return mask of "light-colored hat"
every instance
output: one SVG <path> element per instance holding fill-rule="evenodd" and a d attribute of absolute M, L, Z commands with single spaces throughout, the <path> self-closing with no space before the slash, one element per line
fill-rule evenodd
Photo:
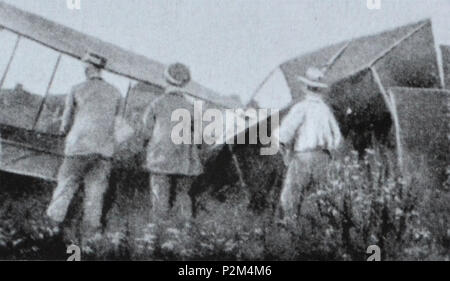
<path fill-rule="evenodd" d="M 318 88 L 328 88 L 328 85 L 319 81 L 323 79 L 324 75 L 323 71 L 315 67 L 311 67 L 307 69 L 306 73 L 306 77 L 300 76 L 297 77 L 297 79 L 308 86 Z"/>
<path fill-rule="evenodd" d="M 164 73 L 164 77 L 169 84 L 173 86 L 179 87 L 183 87 L 188 84 L 191 80 L 191 76 L 189 68 L 185 65 L 180 63 L 175 63 L 170 65 L 166 68 L 166 69 Z"/>

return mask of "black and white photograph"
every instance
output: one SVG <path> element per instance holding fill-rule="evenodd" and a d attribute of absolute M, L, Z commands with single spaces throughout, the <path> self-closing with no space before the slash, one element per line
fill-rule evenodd
<path fill-rule="evenodd" d="M 186 262 L 199 261 L 236 262 L 236 266 L 201 268 L 182 266 L 172 274 L 208 278 L 215 276 L 269 276 L 275 273 L 268 262 L 299 261 L 450 261 L 450 130 L 450 0 L 0 0 L 0 261 L 117 261 Z M 255 265 L 240 267 L 238 262 L 250 262 Z"/>

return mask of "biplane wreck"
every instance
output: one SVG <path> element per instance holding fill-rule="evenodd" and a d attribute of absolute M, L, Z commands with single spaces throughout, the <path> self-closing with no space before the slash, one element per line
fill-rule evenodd
<path fill-rule="evenodd" d="M 443 137 L 431 139 L 435 135 L 446 136 L 445 128 L 437 122 L 446 117 L 444 105 L 449 91 L 443 91 L 431 23 L 427 20 L 378 34 L 336 44 L 291 60 L 280 65 L 265 79 L 255 93 L 251 103 L 252 107 L 263 108 L 276 108 L 284 112 L 296 101 L 301 98 L 299 75 L 303 75 L 309 66 L 321 66 L 326 70 L 325 83 L 331 86 L 327 98 L 335 113 L 345 137 L 352 146 L 361 152 L 372 145 L 374 140 L 384 143 L 397 151 L 400 163 L 405 163 L 411 156 L 428 154 L 428 161 L 437 169 L 435 173 L 442 174 L 442 165 L 448 155 L 448 139 Z M 0 81 L 0 141 L 1 147 L 0 170 L 11 173 L 53 181 L 63 158 L 64 137 L 56 134 L 63 105 L 64 95 L 55 95 L 52 86 L 59 73 L 61 64 L 68 58 L 78 61 L 88 52 L 101 55 L 107 59 L 106 70 L 129 80 L 129 86 L 125 96 L 123 117 L 135 130 L 135 135 L 122 145 L 115 158 L 115 166 L 124 172 L 140 173 L 142 157 L 143 139 L 139 132 L 144 109 L 154 98 L 162 94 L 167 86 L 163 77 L 164 65 L 95 38 L 0 2 L 0 33 L 12 34 L 13 42 L 7 55 L 7 63 Z M 235 145 L 213 150 L 207 148 L 203 149 L 205 159 L 214 159 L 211 155 L 215 153 L 219 161 L 208 160 L 207 171 L 201 180 L 218 185 L 238 179 L 244 184 L 256 190 L 255 203 L 265 196 L 264 190 L 279 184 L 283 171 L 283 163 L 279 155 L 263 156 L 259 155 L 259 145 Z M 26 41 L 31 41 L 54 52 L 54 60 L 46 89 L 39 95 L 29 92 L 19 85 L 14 88 L 4 89 L 5 82 L 8 78 L 10 67 L 17 57 L 21 44 Z M 241 107 L 240 103 L 192 82 L 187 87 L 187 91 L 195 97 L 206 102 L 207 106 L 223 109 Z M 448 47 L 442 47 L 444 66 L 448 87 L 450 53 Z M 264 120 L 251 120 L 246 129 Z M 140 180 L 132 174 L 137 185 L 148 186 Z M 433 126 L 428 134 L 421 131 L 426 126 Z M 421 108 L 428 108 L 425 116 Z M 120 173 L 121 180 L 127 177 Z"/>
<path fill-rule="evenodd" d="M 123 77 L 129 79 L 129 87 L 123 101 L 125 110 L 122 115 L 134 128 L 138 132 L 144 107 L 156 97 L 164 92 L 167 82 L 163 79 L 164 65 L 157 62 L 102 41 L 1 2 L 0 3 L 0 25 L 2 33 L 9 33 L 15 36 L 15 41 L 9 55 L 6 67 L 1 77 L 0 86 L 2 90 L 2 111 L 0 115 L 0 129 L 2 153 L 0 164 L 0 170 L 43 179 L 53 181 L 55 177 L 62 158 L 63 137 L 56 134 L 60 115 L 63 105 L 64 95 L 52 95 L 52 86 L 61 64 L 67 58 L 80 60 L 86 52 L 98 54 L 107 59 L 105 70 Z M 25 41 L 31 41 L 54 51 L 55 61 L 45 93 L 30 93 L 19 86 L 14 89 L 3 89 L 4 82 L 8 77 L 10 67 L 18 55 L 20 45 Z M 218 94 L 192 81 L 186 87 L 187 91 L 194 97 L 204 101 L 209 106 L 217 108 L 234 108 L 239 107 L 240 103 L 233 99 Z M 119 165 L 122 160 L 133 158 L 131 163 L 135 163 L 134 159 L 142 146 L 139 142 L 140 138 L 138 134 L 129 143 L 123 144 L 123 148 L 118 154 L 116 161 Z"/>
<path fill-rule="evenodd" d="M 139 231 L 148 221 L 149 210 L 136 210 L 143 206 L 149 206 L 148 189 L 148 173 L 142 168 L 145 157 L 144 140 L 142 133 L 142 116 L 147 106 L 157 97 L 163 94 L 167 86 L 163 74 L 166 67 L 162 64 L 53 22 L 41 17 L 0 2 L 0 36 L 7 34 L 10 49 L 3 48 L 6 64 L 2 76 L 0 103 L 0 145 L 1 149 L 0 166 L 0 181 L 9 186 L 10 179 L 14 179 L 22 185 L 28 186 L 33 185 L 35 192 L 47 192 L 51 189 L 64 158 L 64 136 L 58 135 L 66 92 L 54 88 L 57 81 L 61 76 L 74 74 L 63 69 L 67 60 L 76 68 L 82 69 L 81 59 L 87 52 L 97 54 L 107 59 L 105 70 L 125 80 L 125 89 L 121 88 L 123 95 L 123 117 L 134 130 L 134 135 L 120 146 L 114 158 L 114 167 L 111 178 L 111 198 L 105 209 L 112 208 L 110 213 L 121 212 L 119 216 L 107 221 L 105 225 L 114 229 L 128 225 Z M 230 193 L 228 188 L 236 183 L 249 189 L 253 195 L 251 204 L 253 208 L 262 208 L 266 203 L 266 190 L 270 190 L 280 179 L 276 176 L 282 174 L 281 160 L 276 156 L 260 156 L 260 145 L 205 145 L 201 148 L 201 157 L 205 162 L 206 172 L 194 183 L 193 194 L 199 194 L 206 190 L 215 190 L 220 199 L 224 193 Z M 33 42 L 32 48 L 41 47 L 40 51 L 50 50 L 53 57 L 45 63 L 50 66 L 44 92 L 32 92 L 20 85 L 21 80 L 7 88 L 5 86 L 11 76 L 11 65 L 20 58 L 21 47 L 26 42 Z M 193 98 L 203 101 L 205 109 L 210 108 L 223 110 L 243 107 L 238 100 L 218 94 L 192 81 L 186 88 Z M 271 173 L 260 174 L 260 168 L 272 165 L 280 160 Z M 258 124 L 260 120 L 239 116 L 235 118 L 245 118 L 249 128 Z M 246 128 L 236 131 L 236 138 L 245 132 Z M 71 222 L 74 234 L 77 230 L 76 223 Z M 21 64 L 20 70 L 27 67 Z"/>
<path fill-rule="evenodd" d="M 260 107 L 265 107 L 276 104 L 280 110 L 285 111 L 302 96 L 298 76 L 303 76 L 309 66 L 321 67 L 326 73 L 323 82 L 330 86 L 327 96 L 327 101 L 331 105 L 340 124 L 342 132 L 351 146 L 361 153 L 375 142 L 384 144 L 397 151 L 400 166 L 403 166 L 407 158 L 419 155 L 429 158 L 440 163 L 439 176 L 442 179 L 445 168 L 444 162 L 448 155 L 447 126 L 436 125 L 439 119 L 443 124 L 447 124 L 446 106 L 449 93 L 442 89 L 437 53 L 433 37 L 431 20 L 426 20 L 375 35 L 347 41 L 292 59 L 278 66 L 263 82 L 254 94 L 251 104 Z M 444 47 L 442 47 L 444 61 L 449 61 L 450 52 Z M 444 63 L 447 73 L 449 65 Z"/>

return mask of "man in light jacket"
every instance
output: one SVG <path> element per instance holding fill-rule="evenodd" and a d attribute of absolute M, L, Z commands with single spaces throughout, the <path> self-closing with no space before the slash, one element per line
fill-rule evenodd
<path fill-rule="evenodd" d="M 85 72 L 87 81 L 75 86 L 67 97 L 61 125 L 61 134 L 66 135 L 65 158 L 58 175 L 58 183 L 47 211 L 48 217 L 54 222 L 58 224 L 63 222 L 71 202 L 80 185 L 84 182 L 85 186 L 84 210 L 83 223 L 87 232 L 97 233 L 101 232 L 101 219 L 103 204 L 103 197 L 109 185 L 109 178 L 112 164 L 111 164 L 115 146 L 114 132 L 115 126 L 115 117 L 119 114 L 121 105 L 121 95 L 118 89 L 104 81 L 101 76 L 101 70 L 107 61 L 97 56 L 88 55 L 84 60 L 88 63 Z"/>
<path fill-rule="evenodd" d="M 171 189 L 175 189 L 174 192 L 176 195 L 174 206 L 178 214 L 188 220 L 192 217 L 192 204 L 189 192 L 195 177 L 203 173 L 203 166 L 200 159 L 197 146 L 193 144 L 192 139 L 190 143 L 175 144 L 172 138 L 173 127 L 177 124 L 178 120 L 172 120 L 172 113 L 178 109 L 188 110 L 192 118 L 193 114 L 193 101 L 189 100 L 183 87 L 190 81 L 190 73 L 188 67 L 178 63 L 169 66 L 165 73 L 165 79 L 170 86 L 166 89 L 165 94 L 153 101 L 147 109 L 143 121 L 146 133 L 149 137 L 147 148 L 147 157 L 146 168 L 150 174 L 150 183 L 152 203 L 152 216 L 154 220 L 164 220 L 168 218 L 171 208 L 170 199 Z M 183 121 L 189 122 L 184 126 L 192 130 L 193 128 L 192 119 Z"/>
<path fill-rule="evenodd" d="M 323 75 L 322 71 L 316 68 L 311 68 L 307 70 L 306 77 L 298 77 L 303 84 L 304 98 L 294 105 L 283 120 L 280 129 L 280 142 L 286 163 L 288 167 L 282 191 L 280 200 L 283 213 L 286 220 L 294 219 L 297 215 L 297 209 L 300 209 L 303 198 L 307 188 L 312 182 L 318 182 L 326 172 L 326 167 L 329 161 L 331 152 L 339 147 L 342 139 L 341 133 L 337 122 L 331 110 L 323 100 L 320 92 L 327 88 L 326 84 L 319 82 Z"/>

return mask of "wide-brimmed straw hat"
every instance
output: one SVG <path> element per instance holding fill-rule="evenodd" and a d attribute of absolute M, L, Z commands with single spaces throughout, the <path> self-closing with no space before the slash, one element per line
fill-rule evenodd
<path fill-rule="evenodd" d="M 318 88 L 328 88 L 328 85 L 319 81 L 323 80 L 324 75 L 323 71 L 318 68 L 314 67 L 311 67 L 307 69 L 305 77 L 303 76 L 297 76 L 297 79 L 306 85 L 311 87 Z"/>
<path fill-rule="evenodd" d="M 166 69 L 164 73 L 164 77 L 169 84 L 173 86 L 179 87 L 183 87 L 191 81 L 191 76 L 189 68 L 185 65 L 180 63 L 176 63 L 169 65 Z"/>

